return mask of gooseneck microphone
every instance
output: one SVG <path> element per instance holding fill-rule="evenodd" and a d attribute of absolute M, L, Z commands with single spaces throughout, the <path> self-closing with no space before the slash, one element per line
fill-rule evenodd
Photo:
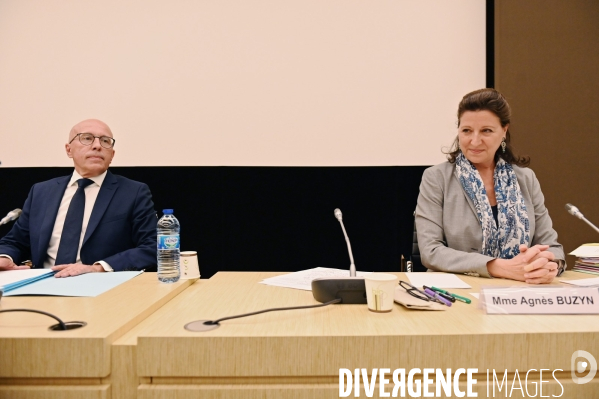
<path fill-rule="evenodd" d="M 350 274 L 346 277 L 323 277 L 312 280 L 311 285 L 313 295 L 316 300 L 322 303 L 328 303 L 340 299 L 340 304 L 366 304 L 366 299 L 365 281 L 363 277 L 356 277 L 356 270 L 352 253 L 350 242 L 342 221 L 342 214 L 340 209 L 335 209 L 334 214 L 341 225 L 346 241 L 350 258 Z"/>
<path fill-rule="evenodd" d="M 22 211 L 22 210 L 18 208 L 11 211 L 5 216 L 5 217 L 0 220 L 0 225 L 3 225 L 8 223 L 11 221 L 15 220 L 21 215 Z"/>
<path fill-rule="evenodd" d="M 349 256 L 350 258 L 350 277 L 356 277 L 356 269 L 353 256 L 350 242 L 343 223 L 342 216 L 342 212 L 338 208 L 334 210 L 334 214 L 336 218 L 339 222 L 341 226 L 347 244 Z"/>
<path fill-rule="evenodd" d="M 583 215 L 576 206 L 572 206 L 574 205 L 568 203 L 568 204 L 565 205 L 566 210 L 572 215 L 584 221 L 596 231 L 599 233 L 599 228 L 592 223 L 583 216 Z"/>
<path fill-rule="evenodd" d="M 221 318 L 214 320 L 197 320 L 186 324 L 184 328 L 189 331 L 198 332 L 205 332 L 218 328 L 222 321 L 250 316 L 269 312 L 287 310 L 315 308 L 339 303 L 344 304 L 367 304 L 365 282 L 364 277 L 356 277 L 356 270 L 352 252 L 350 242 L 343 224 L 341 211 L 335 208 L 334 215 L 340 223 L 347 243 L 351 263 L 350 266 L 350 276 L 340 277 L 325 277 L 312 280 L 311 285 L 313 297 L 322 304 L 316 305 L 265 309 L 254 312 Z"/>

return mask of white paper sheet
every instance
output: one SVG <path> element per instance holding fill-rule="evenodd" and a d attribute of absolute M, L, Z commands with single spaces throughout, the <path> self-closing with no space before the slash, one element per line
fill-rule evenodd
<path fill-rule="evenodd" d="M 583 287 L 595 286 L 599 286 L 599 277 L 595 278 L 591 278 L 574 280 L 561 280 L 559 281 L 566 284 L 573 285 Z"/>
<path fill-rule="evenodd" d="M 121 272 L 101 273 L 88 273 L 73 277 L 61 278 L 50 277 L 10 291 L 4 294 L 4 296 L 31 295 L 65 296 L 76 297 L 95 297 L 121 284 L 142 273 L 141 271 L 125 271 Z"/>
<path fill-rule="evenodd" d="M 584 244 L 573 251 L 569 254 L 579 257 L 599 257 L 599 244 Z"/>
<path fill-rule="evenodd" d="M 412 285 L 419 288 L 425 285 L 429 287 L 433 286 L 437 288 L 447 289 L 456 288 L 472 288 L 468 284 L 463 281 L 454 274 L 449 273 L 435 272 L 425 272 L 421 273 L 406 273 L 406 275 L 409 279 Z"/>
<path fill-rule="evenodd" d="M 262 284 L 311 291 L 311 283 L 313 279 L 324 277 L 349 277 L 349 270 L 326 268 L 318 267 L 315 268 L 277 276 L 266 279 L 260 282 Z M 368 272 L 356 272 L 356 276 L 363 276 L 370 273 Z"/>

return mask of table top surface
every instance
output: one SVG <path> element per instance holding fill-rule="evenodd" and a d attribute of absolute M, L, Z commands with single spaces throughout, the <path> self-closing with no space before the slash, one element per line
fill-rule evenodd
<path fill-rule="evenodd" d="M 487 315 L 471 293 L 479 292 L 482 286 L 523 286 L 527 284 L 506 280 L 458 276 L 473 288 L 450 290 L 473 299 L 471 304 L 457 302 L 445 311 L 425 311 L 409 310 L 396 303 L 391 313 L 373 313 L 364 305 L 332 305 L 319 308 L 271 312 L 222 322 L 219 328 L 205 332 L 192 332 L 184 329 L 185 324 L 197 320 L 209 320 L 271 308 L 317 304 L 310 291 L 269 286 L 259 283 L 264 279 L 281 273 L 252 272 L 221 272 L 190 287 L 116 341 L 114 345 L 136 345 L 138 375 L 149 377 L 209 377 L 304 376 L 335 375 L 339 368 L 396 366 L 454 368 L 469 367 L 505 369 L 556 368 L 569 371 L 571 354 L 579 348 L 594 353 L 599 351 L 599 315 Z M 562 279 L 576 279 L 590 277 L 581 273 L 566 272 Z M 162 362 L 166 358 L 178 359 L 178 362 Z M 406 279 L 405 273 L 397 273 L 401 279 Z M 557 280 L 553 286 L 562 285 Z"/>
<path fill-rule="evenodd" d="M 223 321 L 218 329 L 200 333 L 185 330 L 183 325 L 198 319 L 209 320 L 276 307 L 286 307 L 318 304 L 311 292 L 259 284 L 262 280 L 282 273 L 262 272 L 220 272 L 211 278 L 191 287 L 134 329 L 128 337 L 220 337 L 328 336 L 385 335 L 467 334 L 599 332 L 599 315 L 488 315 L 479 305 L 479 301 L 469 293 L 479 293 L 482 286 L 526 286 L 526 284 L 514 281 L 473 277 L 460 275 L 461 279 L 470 285 L 472 289 L 454 289 L 450 291 L 468 297 L 472 300 L 471 305 L 458 301 L 444 311 L 425 311 L 409 310 L 396 303 L 391 313 L 374 313 L 369 311 L 366 305 L 332 305 L 320 308 L 273 312 L 237 319 Z M 568 271 L 559 279 L 571 279 L 588 278 L 588 275 Z M 408 281 L 404 273 L 395 273 L 402 279 Z M 551 286 L 564 285 L 556 281 Z"/>
<path fill-rule="evenodd" d="M 84 321 L 88 324 L 83 328 L 67 331 L 49 331 L 48 326 L 58 323 L 51 318 L 40 314 L 20 312 L 8 313 L 0 313 L 0 338 L 61 338 L 65 337 L 74 338 L 109 338 L 130 322 L 165 298 L 171 297 L 173 293 L 178 293 L 194 282 L 189 280 L 182 280 L 173 284 L 160 283 L 157 279 L 156 273 L 143 273 L 96 297 L 23 296 L 3 297 L 0 302 L 0 310 L 21 308 L 45 311 L 55 315 L 64 321 Z"/>

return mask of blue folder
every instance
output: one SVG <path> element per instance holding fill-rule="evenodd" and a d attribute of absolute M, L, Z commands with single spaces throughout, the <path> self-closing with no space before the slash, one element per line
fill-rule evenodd
<path fill-rule="evenodd" d="M 71 277 L 61 278 L 44 278 L 29 284 L 23 285 L 5 293 L 4 296 L 30 295 L 64 296 L 77 297 L 95 297 L 135 277 L 144 272 L 140 271 L 123 271 L 121 272 L 99 273 L 89 273 Z M 47 276 L 46 277 L 55 275 L 53 272 Z"/>
<path fill-rule="evenodd" d="M 37 281 L 53 276 L 57 272 L 48 269 L 48 272 L 37 276 L 7 284 L 3 286 L 0 286 L 0 291 L 6 293 L 17 288 L 24 286 Z"/>

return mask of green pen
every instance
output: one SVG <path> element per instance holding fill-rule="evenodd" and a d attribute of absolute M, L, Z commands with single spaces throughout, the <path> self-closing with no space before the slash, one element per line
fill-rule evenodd
<path fill-rule="evenodd" d="M 471 301 L 469 298 L 463 297 L 435 287 L 431 287 L 432 290 L 435 291 L 454 297 L 455 299 L 466 303 L 470 305 Z"/>

